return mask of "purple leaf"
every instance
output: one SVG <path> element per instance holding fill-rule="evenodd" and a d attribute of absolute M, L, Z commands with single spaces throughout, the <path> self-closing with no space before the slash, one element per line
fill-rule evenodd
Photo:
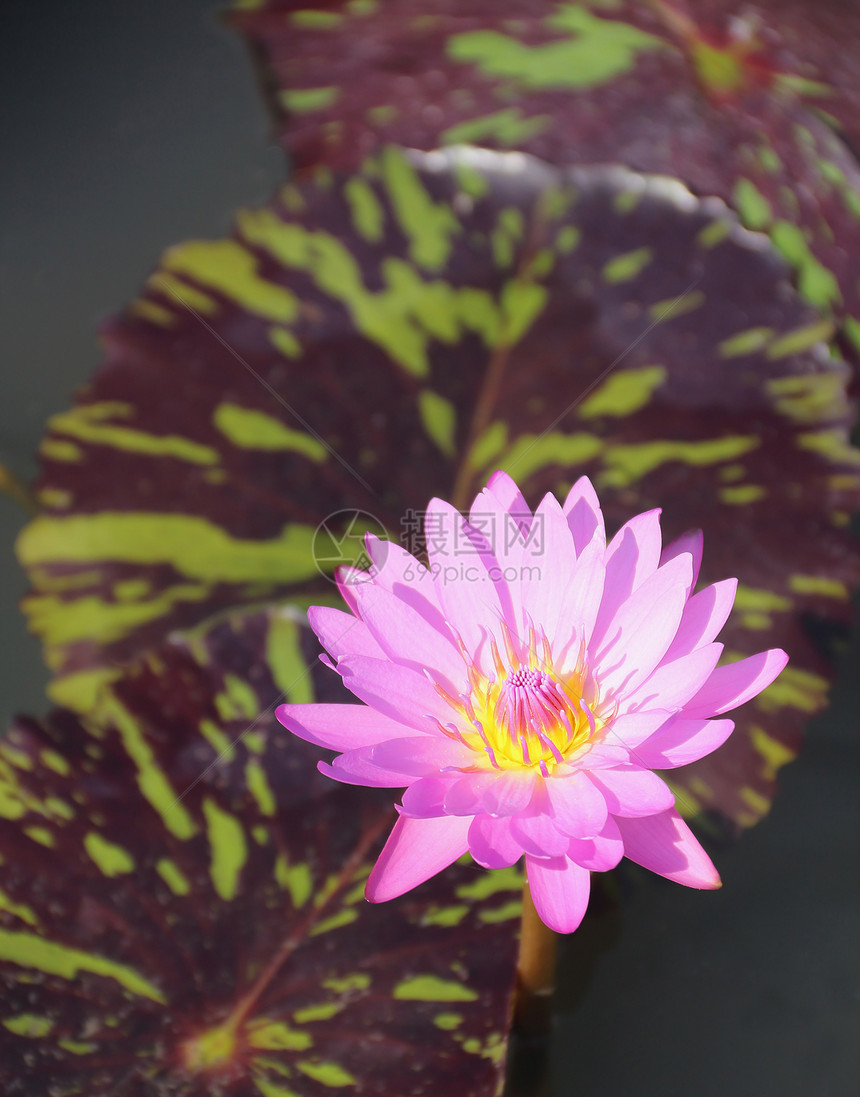
<path fill-rule="evenodd" d="M 610 5 L 499 0 L 492 4 L 447 0 L 387 0 L 386 4 L 341 2 L 310 5 L 301 0 L 270 0 L 229 17 L 252 45 L 284 145 L 299 171 L 321 165 L 352 171 L 385 142 L 427 150 L 458 143 L 527 151 L 556 165 L 618 163 L 638 171 L 671 175 L 699 195 L 716 195 L 735 206 L 748 227 L 765 231 L 794 268 L 799 289 L 815 305 L 854 317 L 845 334 L 860 349 L 860 300 L 853 257 L 860 251 L 860 171 L 855 157 L 860 146 L 860 64 L 857 50 L 844 45 L 860 41 L 860 7 L 828 0 L 811 5 L 803 0 L 696 0 L 626 0 Z"/>
<path fill-rule="evenodd" d="M 270 598 L 330 601 L 335 593 L 314 565 L 314 528 L 330 515 L 365 511 L 369 523 L 414 540 L 421 510 L 435 494 L 464 506 L 496 466 L 513 472 L 532 502 L 588 472 L 598 485 L 610 525 L 661 504 L 670 535 L 699 526 L 705 535 L 704 581 L 738 575 L 742 590 L 726 647 L 730 658 L 773 645 L 787 648 L 793 663 L 777 684 L 744 713 L 729 746 L 697 768 L 684 800 L 690 812 L 711 808 L 744 823 L 766 810 L 778 765 L 795 754 L 805 720 L 825 702 L 828 669 L 800 628 L 799 612 L 847 619 L 849 589 L 858 575 L 858 548 L 843 527 L 858 498 L 858 453 L 848 445 L 847 367 L 825 347 L 831 325 L 791 290 L 785 267 L 761 235 L 745 232 L 716 199 L 698 200 L 677 182 L 613 169 L 558 170 L 520 155 L 465 151 L 409 156 L 388 148 L 353 176 L 288 187 L 270 207 L 242 213 L 231 240 L 190 242 L 170 250 L 139 301 L 105 329 L 108 358 L 75 408 L 51 421 L 39 490 L 46 511 L 23 532 L 19 551 L 35 585 L 26 607 L 60 677 L 55 695 L 85 708 L 96 684 L 174 628 L 185 628 L 229 606 Z"/>
<path fill-rule="evenodd" d="M 0 746 L 0 852 L 4 867 L 0 906 L 0 1076 L 4 1092 L 116 1094 L 320 1095 L 346 1085 L 382 1097 L 449 1090 L 478 1096 L 497 1092 L 505 1051 L 521 879 L 516 869 L 496 876 L 459 864 L 403 901 L 376 906 L 363 900 L 364 882 L 393 819 L 384 798 L 334 786 L 315 773 L 316 751 L 283 732 L 270 716 L 286 681 L 301 677 L 296 625 L 277 614 L 228 619 L 189 642 L 172 641 L 153 651 L 104 693 L 97 711 L 84 720 L 57 709 L 43 722 L 21 719 Z"/>

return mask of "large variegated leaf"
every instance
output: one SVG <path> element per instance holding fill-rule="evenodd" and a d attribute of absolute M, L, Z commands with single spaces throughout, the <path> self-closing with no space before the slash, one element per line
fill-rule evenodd
<path fill-rule="evenodd" d="M 237 6 L 232 18 L 253 44 L 278 120 L 281 139 L 300 169 L 322 164 L 351 170 L 384 142 L 425 149 L 461 143 L 527 151 L 557 165 L 610 162 L 677 177 L 698 194 L 717 194 L 735 207 L 750 227 L 766 230 L 795 271 L 799 290 L 815 305 L 854 316 L 845 333 L 860 349 L 860 302 L 854 258 L 860 249 L 860 176 L 855 153 L 860 144 L 860 7 L 846 3 L 767 0 L 619 0 L 615 3 L 498 0 L 494 3 L 410 0 L 344 0 L 313 4 L 298 0 L 266 0 Z"/>
<path fill-rule="evenodd" d="M 373 1097 L 446 1092 L 491 1097 L 499 1087 L 506 1040 L 521 879 L 516 871 L 486 875 L 471 865 L 454 867 L 400 902 L 373 906 L 363 900 L 363 884 L 392 816 L 389 797 L 335 785 L 314 772 L 317 752 L 287 734 L 271 719 L 272 702 L 285 690 L 296 700 L 308 697 L 310 674 L 302 659 L 296 622 L 278 613 L 225 621 L 206 634 L 159 647 L 104 694 L 96 711 L 85 719 L 57 710 L 44 723 L 21 719 L 0 747 L 0 1000 L 0 1080 L 4 1094 L 152 1097 L 170 1094 L 245 1097 L 317 1097 L 343 1088 Z"/>
<path fill-rule="evenodd" d="M 677 183 L 614 169 L 557 170 L 523 155 L 464 151 L 410 156 L 390 148 L 369 159 L 360 173 L 286 188 L 270 207 L 242 213 L 232 239 L 190 242 L 170 250 L 139 300 L 104 332 L 108 358 L 74 408 L 54 419 L 43 445 L 42 514 L 24 531 L 19 550 L 35 584 L 26 608 L 60 677 L 57 695 L 85 707 L 94 682 L 165 634 L 234 604 L 274 597 L 331 597 L 311 553 L 315 526 L 330 513 L 358 507 L 398 537 L 434 493 L 465 505 L 495 467 L 508 468 L 534 502 L 546 490 L 561 491 L 583 471 L 594 477 L 614 527 L 634 512 L 662 504 L 669 534 L 700 526 L 706 534 L 705 577 L 740 576 L 742 587 L 729 647 L 733 655 L 782 643 L 793 665 L 750 712 L 729 746 L 686 778 L 686 804 L 750 822 L 766 808 L 777 767 L 794 753 L 804 720 L 823 704 L 827 673 L 800 628 L 800 613 L 842 616 L 857 572 L 857 549 L 843 528 L 857 500 L 859 455 L 847 445 L 846 368 L 825 345 L 832 326 L 793 292 L 785 268 L 762 235 L 747 233 L 715 199 L 698 200 Z"/>

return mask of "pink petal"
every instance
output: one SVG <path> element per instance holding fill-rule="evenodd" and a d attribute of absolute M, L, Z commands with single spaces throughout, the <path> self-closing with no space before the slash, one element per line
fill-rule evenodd
<path fill-rule="evenodd" d="M 465 690 L 468 683 L 465 663 L 448 630 L 440 632 L 417 611 L 389 591 L 368 584 L 356 591 L 358 608 L 372 635 L 388 657 L 397 663 L 422 673 L 425 668 L 429 670 L 433 678 L 455 695 Z"/>
<path fill-rule="evenodd" d="M 365 891 L 366 898 L 372 902 L 382 902 L 402 895 L 450 865 L 468 850 L 469 818 L 444 817 L 431 819 L 413 819 L 401 816 L 395 825 L 368 879 Z"/>
<path fill-rule="evenodd" d="M 581 769 L 588 770 L 609 767 L 614 767 L 628 763 L 630 759 L 630 752 L 626 747 L 604 741 L 589 744 L 569 757 L 565 769 L 577 770 Z M 561 772 L 562 766 L 555 771 Z"/>
<path fill-rule="evenodd" d="M 448 814 L 444 807 L 444 801 L 451 784 L 450 778 L 435 775 L 421 778 L 410 785 L 403 793 L 401 814 L 408 817 L 419 818 L 435 818 Z"/>
<path fill-rule="evenodd" d="M 661 549 L 660 509 L 639 514 L 623 525 L 607 547 L 605 556 L 606 570 L 605 596 L 595 629 L 595 639 L 600 638 L 620 607 L 643 582 L 658 569 Z"/>
<path fill-rule="evenodd" d="M 562 672 L 575 669 L 582 643 L 589 644 L 603 597 L 605 577 L 604 549 L 599 539 L 594 539 L 579 555 L 576 564 L 560 597 L 555 630 L 547 633 L 556 657 L 556 664 Z"/>
<path fill-rule="evenodd" d="M 283 704 L 276 709 L 276 717 L 287 729 L 301 738 L 320 746 L 337 751 L 343 751 L 376 744 L 386 740 L 413 734 L 411 728 L 365 705 L 339 704 Z"/>
<path fill-rule="evenodd" d="M 370 748 L 363 748 L 344 753 L 335 758 L 331 764 L 321 761 L 317 763 L 318 770 L 326 776 L 342 783 L 372 787 L 405 787 L 412 778 L 398 772 L 385 770 L 373 763 L 369 755 Z"/>
<path fill-rule="evenodd" d="M 337 587 L 344 601 L 351 611 L 357 615 L 354 593 L 356 587 L 364 583 L 372 581 L 372 576 L 368 572 L 345 565 L 336 569 L 334 575 Z"/>
<path fill-rule="evenodd" d="M 348 751 L 336 758 L 331 764 L 319 763 L 320 771 L 342 782 L 379 787 L 404 787 L 419 778 L 438 775 L 445 767 L 471 762 L 474 758 L 473 752 L 463 745 L 440 736 L 426 735 L 418 737 L 401 737 L 378 744 Z"/>
<path fill-rule="evenodd" d="M 630 753 L 637 749 L 640 743 L 646 740 L 668 720 L 672 717 L 673 713 L 669 710 L 655 708 L 644 711 L 623 714 L 610 721 L 603 733 L 606 745 L 620 745 Z M 588 759 L 588 769 L 596 768 L 589 754 Z"/>
<path fill-rule="evenodd" d="M 670 721 L 650 739 L 636 749 L 636 760 L 639 764 L 656 769 L 672 768 L 688 764 L 710 754 L 725 742 L 734 728 L 734 721 L 726 719 L 720 720 L 710 720 L 698 718 L 687 719 L 682 714 Z"/>
<path fill-rule="evenodd" d="M 605 549 L 605 537 L 604 522 L 600 504 L 595 491 L 589 479 L 583 475 L 572 487 L 565 500 L 563 508 L 574 542 L 577 554 L 581 554 L 587 545 L 596 537 L 602 543 L 601 547 Z"/>
<path fill-rule="evenodd" d="M 681 884 L 694 888 L 713 889 L 721 887 L 721 881 L 710 859 L 675 809 L 645 818 L 621 818 L 616 820 L 623 839 L 625 856 L 649 870 Z"/>
<path fill-rule="evenodd" d="M 686 598 L 686 589 L 689 583 L 691 564 L 690 557 L 685 555 L 675 559 L 646 579 L 620 608 L 607 627 L 606 633 L 600 639 L 595 632 L 599 650 L 593 654 L 595 675 L 604 697 L 625 697 L 636 689 L 659 665 L 677 631 Z"/>
<path fill-rule="evenodd" d="M 361 655 L 373 658 L 384 658 L 385 654 L 364 622 L 352 614 L 331 607 L 313 606 L 308 611 L 308 620 L 311 627 L 328 653 L 337 661 L 348 655 Z"/>
<path fill-rule="evenodd" d="M 538 915 L 549 928 L 561 933 L 573 932 L 579 925 L 587 908 L 590 889 L 590 872 L 563 857 L 544 860 L 526 856 L 526 867 L 529 889 Z"/>
<path fill-rule="evenodd" d="M 666 655 L 667 661 L 676 659 L 713 641 L 725 623 L 733 606 L 737 585 L 737 579 L 728 579 L 704 589 L 690 598 L 684 609 L 678 631 Z"/>
<path fill-rule="evenodd" d="M 677 711 L 689 702 L 699 691 L 712 673 L 723 650 L 723 644 L 712 643 L 670 662 L 664 662 L 633 692 L 625 696 L 621 702 L 624 709 L 647 710 L 655 706 L 668 711 Z"/>
<path fill-rule="evenodd" d="M 514 517 L 521 526 L 531 526 L 532 513 L 525 499 L 515 481 L 505 472 L 499 469 L 491 475 L 483 492 L 476 498 L 475 506 L 485 494 L 491 494 L 503 509 Z"/>
<path fill-rule="evenodd" d="M 503 564 L 518 563 L 524 545 L 528 542 L 533 520 L 533 515 L 517 485 L 506 473 L 499 471 L 492 475 L 486 487 L 476 498 L 469 513 L 469 523 L 484 533 L 495 556 Z"/>
<path fill-rule="evenodd" d="M 589 774 L 590 779 L 604 795 L 609 811 L 613 816 L 632 817 L 648 816 L 665 811 L 674 806 L 674 795 L 664 781 L 651 771 L 632 767 L 624 769 L 603 769 Z"/>
<path fill-rule="evenodd" d="M 522 847 L 511 834 L 511 820 L 507 817 L 496 818 L 488 815 L 480 815 L 473 819 L 468 833 L 469 849 L 474 861 L 486 868 L 496 868 L 509 867 L 517 862 L 523 854 Z"/>
<path fill-rule="evenodd" d="M 476 652 L 485 640 L 485 628 L 493 625 L 505 616 L 512 620 L 510 593 L 503 579 L 499 578 L 499 565 L 486 539 L 471 527 L 455 509 L 435 498 L 428 506 L 425 522 L 426 537 L 436 598 L 448 623 L 461 638 L 469 652 Z"/>
<path fill-rule="evenodd" d="M 361 656 L 342 659 L 337 668 L 347 688 L 367 704 L 397 721 L 407 724 L 416 730 L 426 733 L 430 730 L 427 716 L 435 716 L 444 723 L 452 720 L 452 710 L 424 675 L 386 660 L 373 659 Z"/>
<path fill-rule="evenodd" d="M 788 655 L 780 649 L 772 649 L 715 669 L 706 683 L 685 708 L 685 715 L 707 717 L 720 714 L 737 707 L 761 692 L 777 677 L 788 661 Z"/>
<path fill-rule="evenodd" d="M 452 574 L 460 570 L 462 582 L 478 586 L 477 595 L 484 600 L 483 619 L 487 626 L 497 632 L 497 643 L 500 638 L 498 627 L 503 617 L 518 634 L 522 632 L 522 606 L 520 582 L 523 555 L 528 545 L 531 550 L 536 532 L 532 527 L 532 516 L 529 510 L 526 518 L 516 518 L 503 507 L 492 493 L 482 493 L 475 501 L 469 515 L 469 527 L 482 537 L 490 553 L 481 562 L 462 554 L 456 561 Z M 501 610 L 487 618 L 487 600 L 482 590 L 490 583 Z M 485 670 L 491 669 L 488 649 Z"/>
<path fill-rule="evenodd" d="M 541 502 L 535 514 L 533 530 L 534 535 L 523 551 L 520 565 L 521 595 L 526 627 L 531 624 L 542 629 L 548 638 L 555 636 L 566 590 L 575 572 L 577 561 L 575 547 L 566 519 L 558 502 L 552 494 L 547 494 Z"/>
<path fill-rule="evenodd" d="M 417 777 L 449 768 L 470 767 L 476 763 L 476 753 L 464 744 L 432 731 L 429 735 L 417 737 L 402 737 L 382 742 L 372 747 L 372 761 L 381 767 Z"/>
<path fill-rule="evenodd" d="M 569 845 L 567 856 L 581 867 L 594 871 L 608 871 L 617 865 L 624 853 L 624 846 L 618 826 L 614 819 L 610 816 L 607 820 L 601 833 L 589 839 L 572 839 Z"/>
<path fill-rule="evenodd" d="M 693 530 L 682 535 L 673 541 L 663 549 L 660 558 L 660 566 L 684 553 L 690 553 L 693 564 L 691 588 L 695 586 L 698 578 L 703 552 L 703 535 L 701 530 Z"/>
<path fill-rule="evenodd" d="M 465 774 L 451 785 L 445 801 L 445 810 L 454 815 L 475 815 L 484 813 L 496 816 L 509 816 L 524 810 L 531 800 L 537 778 L 529 769 L 503 771 L 485 770 Z"/>
<path fill-rule="evenodd" d="M 553 776 L 544 781 L 557 827 L 570 837 L 585 838 L 599 834 L 605 825 L 608 813 L 605 798 L 590 780 L 583 773 L 575 773 L 569 776 Z"/>
<path fill-rule="evenodd" d="M 510 824 L 512 837 L 520 844 L 526 853 L 540 857 L 555 857 L 565 854 L 571 838 L 559 830 L 550 816 L 542 813 L 532 815 L 522 814 L 511 817 Z"/>
<path fill-rule="evenodd" d="M 370 533 L 366 535 L 366 548 L 374 568 L 374 585 L 392 593 L 401 601 L 410 606 L 439 631 L 445 631 L 444 617 L 435 599 L 435 590 L 429 569 L 396 543 L 379 539 Z"/>

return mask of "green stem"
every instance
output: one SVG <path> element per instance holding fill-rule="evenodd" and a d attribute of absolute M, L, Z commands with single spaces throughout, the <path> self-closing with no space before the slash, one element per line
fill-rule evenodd
<path fill-rule="evenodd" d="M 549 1097 L 549 1054 L 556 957 L 557 935 L 538 918 L 526 881 L 524 885 L 521 935 L 504 1097 Z"/>
<path fill-rule="evenodd" d="M 552 1000 L 555 987 L 555 976 L 557 945 L 557 935 L 543 923 L 537 915 L 527 881 L 524 882 L 522 919 L 513 1020 L 514 1031 L 525 1038 L 536 1038 L 548 1035 L 550 1027 Z"/>

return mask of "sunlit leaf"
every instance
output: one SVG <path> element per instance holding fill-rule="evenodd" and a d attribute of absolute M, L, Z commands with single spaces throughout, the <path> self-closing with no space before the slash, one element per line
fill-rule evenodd
<path fill-rule="evenodd" d="M 35 585 L 26 607 L 59 677 L 55 695 L 83 708 L 96 681 L 176 627 L 186 627 L 230 605 L 274 597 L 331 598 L 333 589 L 314 567 L 314 529 L 333 512 L 352 527 L 356 510 L 414 548 L 421 510 L 435 493 L 464 506 L 497 466 L 511 471 L 534 503 L 545 490 L 562 491 L 583 471 L 595 478 L 613 527 L 635 512 L 661 504 L 670 535 L 698 526 L 706 532 L 705 578 L 739 575 L 743 587 L 727 650 L 734 655 L 781 643 L 793 656 L 790 671 L 742 717 L 742 728 L 719 755 L 684 777 L 688 810 L 713 808 L 747 823 L 766 810 L 777 767 L 796 752 L 802 725 L 825 701 L 827 669 L 800 627 L 800 612 L 845 618 L 858 550 L 844 527 L 857 502 L 859 456 L 847 442 L 846 366 L 826 349 L 831 325 L 792 292 L 785 267 L 760 235 L 745 232 L 715 199 L 697 200 L 678 183 L 614 169 L 560 171 L 519 155 L 464 151 L 411 156 L 387 148 L 353 176 L 286 188 L 272 206 L 242 213 L 231 240 L 189 242 L 168 251 L 139 301 L 104 331 L 108 358 L 74 408 L 52 420 L 42 451 L 45 471 L 38 488 L 45 510 L 24 532 L 19 549 Z M 331 569 L 332 537 L 322 553 Z"/>
<path fill-rule="evenodd" d="M 528 151 L 556 165 L 610 162 L 679 178 L 696 193 L 718 195 L 736 208 L 749 227 L 766 231 L 794 268 L 799 289 L 812 303 L 841 315 L 843 307 L 860 324 L 860 301 L 854 257 L 860 249 L 860 173 L 855 156 L 860 144 L 860 65 L 848 43 L 860 42 L 860 7 L 831 0 L 813 4 L 800 0 L 713 0 L 696 4 L 675 0 L 623 0 L 610 4 L 507 0 L 485 3 L 412 0 L 347 0 L 312 4 L 299 0 L 240 4 L 230 18 L 253 45 L 285 147 L 300 170 L 322 165 L 351 170 L 384 142 L 428 150 L 459 143 Z M 860 349 L 860 327 L 849 324 L 845 335 Z"/>
<path fill-rule="evenodd" d="M 459 864 L 402 900 L 373 907 L 363 899 L 363 883 L 392 819 L 390 797 L 337 785 L 315 774 L 316 751 L 283 732 L 270 716 L 272 704 L 291 680 L 294 700 L 308 693 L 309 674 L 296 656 L 298 626 L 282 614 L 225 620 L 210 632 L 156 650 L 106 692 L 96 712 L 84 720 L 57 710 L 46 721 L 20 720 L 0 747 L 0 985 L 0 1079 L 4 1093 L 152 1097 L 160 1094 L 313 1097 L 342 1088 L 380 1097 L 446 1092 L 489 1097 L 498 1089 L 505 1049 L 521 880 L 516 870 L 493 875 Z"/>

